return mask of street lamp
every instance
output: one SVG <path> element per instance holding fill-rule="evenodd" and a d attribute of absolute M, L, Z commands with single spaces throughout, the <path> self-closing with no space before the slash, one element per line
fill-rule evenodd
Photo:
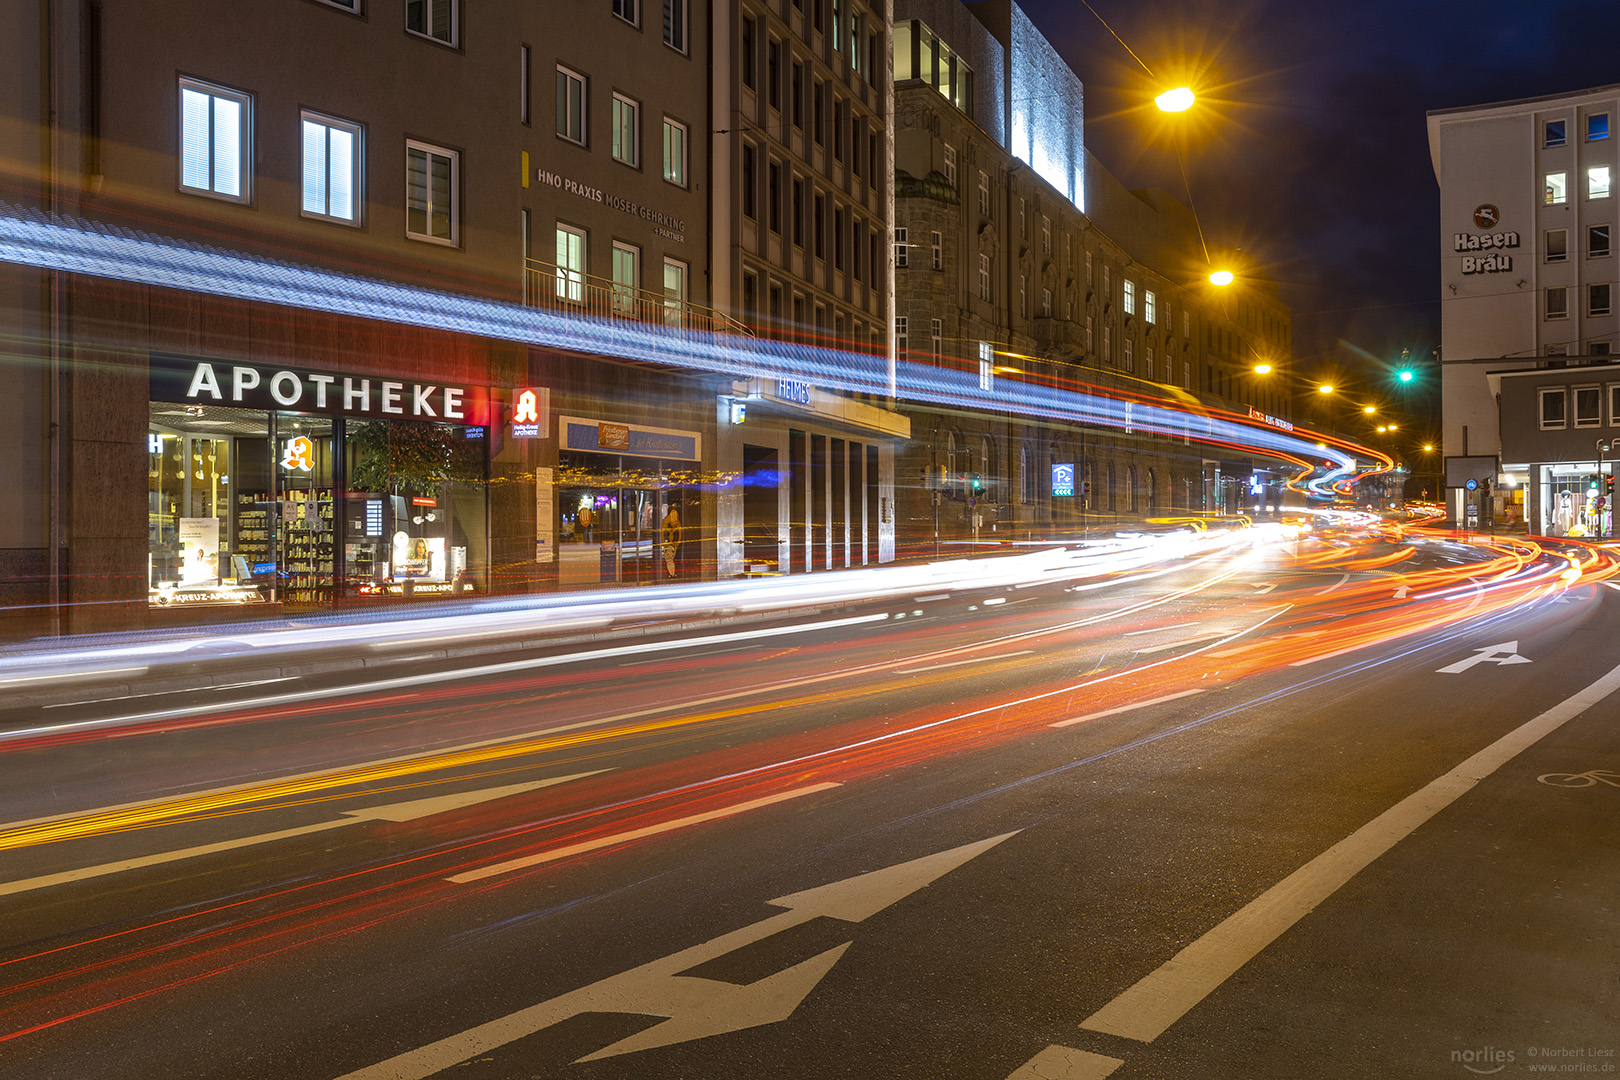
<path fill-rule="evenodd" d="M 1211 284 L 1220 287 L 1225 287 L 1231 285 L 1235 279 L 1235 275 L 1229 270 L 1222 269 L 1213 271 L 1209 276 L 1209 280 Z"/>
<path fill-rule="evenodd" d="M 1323 383 L 1317 386 L 1318 393 L 1324 395 L 1329 395 L 1333 393 L 1335 389 L 1333 385 L 1327 383 Z"/>
<path fill-rule="evenodd" d="M 1190 109 L 1196 100 L 1194 92 L 1189 87 L 1180 87 L 1167 90 L 1155 97 L 1155 103 L 1162 112 L 1184 112 Z"/>
<path fill-rule="evenodd" d="M 1265 363 L 1258 363 L 1253 368 L 1254 373 L 1262 375 L 1271 373 L 1273 369 L 1272 365 Z"/>

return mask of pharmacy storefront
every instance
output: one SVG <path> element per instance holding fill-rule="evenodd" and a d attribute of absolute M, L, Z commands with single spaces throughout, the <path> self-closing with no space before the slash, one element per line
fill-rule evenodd
<path fill-rule="evenodd" d="M 500 395 L 489 387 L 157 354 L 151 357 L 149 418 L 148 595 L 152 607 L 277 604 L 324 607 L 345 599 L 445 597 L 483 591 L 489 583 L 488 479 L 491 437 Z"/>

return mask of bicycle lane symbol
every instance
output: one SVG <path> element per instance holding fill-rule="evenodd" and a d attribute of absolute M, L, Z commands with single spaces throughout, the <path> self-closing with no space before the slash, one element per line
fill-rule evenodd
<path fill-rule="evenodd" d="M 1593 770 L 1583 773 L 1554 773 L 1544 774 L 1538 777 L 1538 782 L 1551 786 L 1563 788 L 1583 788 L 1592 787 L 1600 784 L 1613 787 L 1620 788 L 1620 773 L 1606 770 Z"/>

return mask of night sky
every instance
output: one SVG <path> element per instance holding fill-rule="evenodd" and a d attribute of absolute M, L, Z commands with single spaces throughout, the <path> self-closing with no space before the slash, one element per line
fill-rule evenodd
<path fill-rule="evenodd" d="M 1428 154 L 1425 111 L 1571 91 L 1620 82 L 1620 2 L 1608 0 L 1247 0 L 1089 0 L 1095 10 L 1168 87 L 1189 82 L 1203 98 L 1185 133 L 1191 195 L 1210 246 L 1239 248 L 1276 281 L 1293 312 L 1296 366 L 1301 376 L 1322 373 L 1372 393 L 1387 380 L 1387 364 L 1405 348 L 1425 359 L 1439 344 L 1438 190 Z M 1166 117 L 1150 104 L 1158 85 L 1080 0 L 1016 0 L 1085 83 L 1087 145 L 1128 187 L 1161 187 L 1185 201 L 1187 194 Z"/>

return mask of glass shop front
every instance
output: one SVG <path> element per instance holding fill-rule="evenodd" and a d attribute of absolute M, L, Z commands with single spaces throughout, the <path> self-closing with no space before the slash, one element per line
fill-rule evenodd
<path fill-rule="evenodd" d="M 149 413 L 149 601 L 155 608 L 276 603 L 298 607 L 331 606 L 346 599 L 446 597 L 485 590 L 489 568 L 487 489 L 492 394 L 483 388 L 154 355 Z"/>

